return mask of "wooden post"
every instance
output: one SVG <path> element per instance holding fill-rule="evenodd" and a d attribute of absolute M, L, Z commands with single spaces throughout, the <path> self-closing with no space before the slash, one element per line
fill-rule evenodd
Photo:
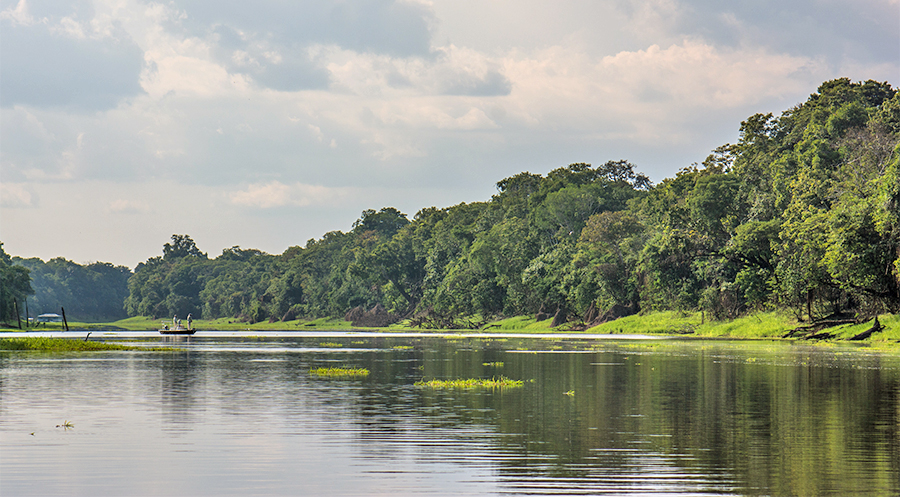
<path fill-rule="evenodd" d="M 21 328 L 22 330 L 20 313 L 19 311 L 17 299 L 15 300 L 14 301 L 14 305 L 17 319 L 18 327 L 21 331 Z"/>
<path fill-rule="evenodd" d="M 69 331 L 69 326 L 68 328 L 67 320 L 65 314 L 64 307 L 61 307 L 62 316 L 63 318 L 63 322 L 65 327 L 65 331 Z"/>

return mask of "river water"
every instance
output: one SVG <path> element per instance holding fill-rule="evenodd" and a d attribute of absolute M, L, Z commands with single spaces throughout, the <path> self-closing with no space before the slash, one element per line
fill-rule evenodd
<path fill-rule="evenodd" d="M 137 333 L 98 333 L 90 338 L 135 345 L 172 347 L 166 352 L 139 351 L 71 353 L 0 352 L 0 495 L 430 495 L 900 495 L 900 354 L 839 346 L 808 346 L 791 343 L 612 339 L 605 337 L 432 336 L 335 333 L 252 334 L 202 332 L 190 338 L 167 338 Z M 493 390 L 437 390 L 413 385 L 420 379 L 492 378 L 501 376 L 524 381 L 522 387 Z M 335 366 L 369 369 L 368 377 L 339 379 L 311 376 L 311 369 Z"/>

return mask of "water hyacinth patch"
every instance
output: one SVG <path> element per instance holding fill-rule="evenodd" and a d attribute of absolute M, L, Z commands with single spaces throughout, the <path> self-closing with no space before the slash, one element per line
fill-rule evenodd
<path fill-rule="evenodd" d="M 369 370 L 364 368 L 341 368 L 332 367 L 328 368 L 319 368 L 310 370 L 310 374 L 314 376 L 335 378 L 346 377 L 365 377 L 370 374 Z"/>
<path fill-rule="evenodd" d="M 0 350 L 23 350 L 57 352 L 80 351 L 134 351 L 138 350 L 167 351 L 174 349 L 154 347 L 139 347 L 93 341 L 87 341 L 83 339 L 54 338 L 42 337 L 0 338 Z"/>
<path fill-rule="evenodd" d="M 514 380 L 501 376 L 500 378 L 482 379 L 465 379 L 443 380 L 433 379 L 428 381 L 424 380 L 418 381 L 413 385 L 423 388 L 433 388 L 437 389 L 450 388 L 464 389 L 485 388 L 493 389 L 502 388 L 511 388 L 523 386 L 524 382 L 520 380 Z"/>

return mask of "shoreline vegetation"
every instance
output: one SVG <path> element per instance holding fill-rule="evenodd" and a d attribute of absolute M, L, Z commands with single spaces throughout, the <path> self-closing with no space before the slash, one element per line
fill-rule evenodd
<path fill-rule="evenodd" d="M 31 337 L 0 338 L 0 351 L 31 351 L 56 352 L 114 351 L 173 351 L 170 348 L 130 346 L 82 339 L 80 337 L 75 339 L 63 338 Z"/>
<path fill-rule="evenodd" d="M 304 320 L 246 323 L 233 319 L 195 320 L 194 325 L 202 336 L 203 330 L 229 331 L 364 331 L 441 333 L 449 331 L 475 335 L 487 332 L 496 333 L 552 333 L 629 334 L 657 335 L 683 338 L 728 339 L 753 339 L 799 341 L 842 341 L 875 344 L 894 344 L 900 348 L 900 314 L 883 314 L 878 316 L 878 330 L 856 340 L 850 340 L 874 328 L 874 318 L 857 323 L 826 319 L 812 322 L 800 322 L 794 317 L 779 311 L 757 312 L 732 320 L 709 320 L 700 312 L 661 311 L 624 317 L 584 329 L 578 329 L 570 323 L 552 328 L 552 319 L 538 321 L 534 317 L 520 316 L 493 321 L 478 329 L 422 329 L 411 325 L 408 320 L 384 327 L 354 327 L 350 321 L 325 318 L 313 320 Z M 160 320 L 146 317 L 134 317 L 108 323 L 69 323 L 71 333 L 87 331 L 156 331 L 160 325 Z M 56 323 L 45 324 L 41 328 L 29 328 L 29 331 L 62 331 L 61 325 Z M 2 327 L 2 331 L 27 331 Z"/>

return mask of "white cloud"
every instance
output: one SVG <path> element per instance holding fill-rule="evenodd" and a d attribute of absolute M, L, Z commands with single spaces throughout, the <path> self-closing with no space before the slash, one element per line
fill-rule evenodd
<path fill-rule="evenodd" d="M 502 72 L 499 59 L 495 56 L 480 53 L 474 50 L 449 45 L 433 48 L 434 56 L 427 58 L 397 58 L 383 54 L 361 53 L 350 50 L 341 50 L 335 47 L 318 47 L 320 57 L 326 61 L 335 89 L 344 90 L 361 96 L 380 97 L 439 95 L 488 97 L 508 95 L 511 90 L 511 83 Z"/>
<path fill-rule="evenodd" d="M 146 201 L 130 199 L 115 199 L 108 203 L 108 211 L 112 213 L 137 214 L 143 214 L 148 213 L 152 210 Z"/>
<path fill-rule="evenodd" d="M 304 221 L 304 237 L 347 228 L 361 209 L 403 203 L 406 210 L 489 198 L 494 182 L 524 170 L 541 173 L 568 163 L 628 159 L 658 180 L 703 157 L 715 146 L 736 139 L 739 121 L 756 112 L 778 112 L 805 100 L 822 81 L 837 77 L 886 80 L 898 75 L 895 21 L 874 21 L 872 30 L 849 29 L 896 12 L 896 0 L 867 0 L 865 9 L 838 9 L 833 1 L 809 10 L 812 0 L 772 3 L 775 13 L 742 4 L 718 4 L 709 0 L 596 1 L 474 0 L 319 2 L 210 3 L 199 1 L 92 0 L 89 4 L 20 1 L 0 12 L 4 42 L 0 120 L 0 165 L 3 169 L 3 209 L 31 205 L 29 222 L 40 224 L 56 217 L 116 219 L 124 230 L 132 223 L 154 224 L 163 243 L 172 232 L 204 232 L 229 246 L 244 242 L 274 253 L 295 234 L 259 233 L 254 220 L 265 218 L 273 227 L 292 222 L 297 211 L 317 213 Z M 267 242 L 231 239 L 230 221 L 203 222 L 223 210 L 241 219 L 243 229 Z M 192 201 L 189 214 L 170 209 L 176 192 Z M 173 213 L 193 223 L 177 229 L 163 218 Z M 56 203 L 77 193 L 84 195 L 81 202 Z"/>
<path fill-rule="evenodd" d="M 526 54 L 510 54 L 504 62 L 504 70 L 513 82 L 515 90 L 503 103 L 507 122 L 514 121 L 525 127 L 572 131 L 578 135 L 632 140 L 642 143 L 662 142 L 670 143 L 684 139 L 695 127 L 684 124 L 709 114 L 736 109 L 749 109 L 762 102 L 784 99 L 804 92 L 827 76 L 827 68 L 817 60 L 769 52 L 762 49 L 723 49 L 695 40 L 686 40 L 664 48 L 654 45 L 642 50 L 621 52 L 606 57 L 594 57 L 558 46 Z"/>
<path fill-rule="evenodd" d="M 0 12 L 0 21 L 5 20 L 10 20 L 17 24 L 26 26 L 34 24 L 36 22 L 32 15 L 30 14 L 26 0 L 18 0 L 15 6 L 4 10 Z"/>
<path fill-rule="evenodd" d="M 767 52 L 762 49 L 721 49 L 700 41 L 687 40 L 664 49 L 656 45 L 634 52 L 623 52 L 603 59 L 601 65 L 605 77 L 619 86 L 617 90 L 641 101 L 641 92 L 648 90 L 677 99 L 679 107 L 724 108 L 741 106 L 774 97 L 778 98 L 801 90 L 811 75 L 825 74 L 825 66 L 814 59 Z"/>
<path fill-rule="evenodd" d="M 38 206 L 37 195 L 33 193 L 32 189 L 24 184 L 16 183 L 10 183 L 5 181 L 0 184 L 0 207 L 16 209 L 21 208 L 32 208 Z"/>
<path fill-rule="evenodd" d="M 58 26 L 54 27 L 51 27 L 51 32 L 61 33 L 66 35 L 75 39 L 82 39 L 87 38 L 84 28 L 78 21 L 70 17 L 63 17 L 59 22 Z"/>
<path fill-rule="evenodd" d="M 314 205 L 333 205 L 350 195 L 352 190 L 347 188 L 333 188 L 317 185 L 309 185 L 301 183 L 286 184 L 276 181 L 263 184 L 251 184 L 244 190 L 229 193 L 229 200 L 236 205 L 264 209 L 293 206 L 298 207 Z"/>

